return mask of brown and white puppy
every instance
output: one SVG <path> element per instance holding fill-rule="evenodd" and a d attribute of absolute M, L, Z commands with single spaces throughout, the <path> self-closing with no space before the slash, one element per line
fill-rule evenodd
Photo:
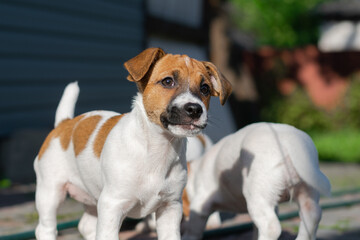
<path fill-rule="evenodd" d="M 65 90 L 56 113 L 55 129 L 46 138 L 34 163 L 37 178 L 36 205 L 39 215 L 39 223 L 36 229 L 37 239 L 51 240 L 56 238 L 56 210 L 65 197 L 67 193 L 85 205 L 85 212 L 79 223 L 79 230 L 85 239 L 112 240 L 118 239 L 118 232 L 124 217 L 141 218 L 152 212 L 156 213 L 158 239 L 180 239 L 180 222 L 182 215 L 181 195 L 186 182 L 186 171 L 185 149 L 186 137 L 198 134 L 207 125 L 207 111 L 209 106 L 210 96 L 219 96 L 220 102 L 224 104 L 231 91 L 231 85 L 219 72 L 213 64 L 192 59 L 187 56 L 166 54 L 160 48 L 149 48 L 125 63 L 125 68 L 129 71 L 128 80 L 136 82 L 139 92 L 134 100 L 131 112 L 124 114 L 106 111 L 92 111 L 73 118 L 75 105 L 79 91 L 77 83 L 70 84 Z"/>

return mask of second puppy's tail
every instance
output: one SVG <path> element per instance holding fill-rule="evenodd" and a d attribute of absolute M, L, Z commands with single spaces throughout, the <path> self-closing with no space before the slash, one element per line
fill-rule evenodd
<path fill-rule="evenodd" d="M 74 82 L 67 85 L 62 96 L 56 111 L 55 120 L 55 126 L 56 128 L 59 124 L 59 123 L 66 119 L 72 119 L 74 116 L 75 106 L 78 98 L 79 92 L 79 87 L 77 82 Z"/>

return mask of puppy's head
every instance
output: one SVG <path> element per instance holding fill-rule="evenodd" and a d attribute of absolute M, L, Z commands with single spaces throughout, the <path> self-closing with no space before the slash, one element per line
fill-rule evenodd
<path fill-rule="evenodd" d="M 129 73 L 127 79 L 131 81 L 136 82 L 139 90 L 143 95 L 143 103 L 149 119 L 153 122 L 177 136 L 194 136 L 207 126 L 207 113 L 211 96 L 218 96 L 222 105 L 225 103 L 232 89 L 230 84 L 212 63 L 199 61 L 191 58 L 185 55 L 178 55 L 166 54 L 161 48 L 149 48 L 144 51 L 124 64 Z"/>

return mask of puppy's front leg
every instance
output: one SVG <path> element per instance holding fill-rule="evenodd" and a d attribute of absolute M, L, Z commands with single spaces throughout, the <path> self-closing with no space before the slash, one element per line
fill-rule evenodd
<path fill-rule="evenodd" d="M 98 214 L 97 229 L 96 240 L 119 240 L 119 230 L 121 226 L 122 222 L 126 216 L 126 215 L 133 205 L 133 203 L 128 199 L 119 198 L 114 196 L 114 191 L 108 190 L 105 186 L 99 198 L 97 208 Z"/>
<path fill-rule="evenodd" d="M 180 201 L 173 201 L 175 202 L 170 202 L 160 207 L 156 212 L 156 224 L 157 228 L 158 240 L 180 240 L 180 225 L 182 217 L 183 212 L 182 211 L 182 205 Z"/>

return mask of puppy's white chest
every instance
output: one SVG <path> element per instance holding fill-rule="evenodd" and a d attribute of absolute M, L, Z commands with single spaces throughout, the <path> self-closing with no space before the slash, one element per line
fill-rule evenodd
<path fill-rule="evenodd" d="M 158 177 L 150 178 L 152 177 L 148 178 L 147 177 L 145 184 L 140 188 L 140 192 L 138 197 L 141 205 L 146 209 L 148 208 L 152 208 L 151 204 L 152 205 L 156 205 L 160 202 L 164 201 L 169 195 L 172 191 L 170 187 L 171 185 L 169 180 L 167 179 L 162 180 Z"/>
<path fill-rule="evenodd" d="M 137 202 L 136 206 L 135 206 L 128 216 L 136 218 L 143 217 L 154 211 L 160 206 L 165 203 L 180 199 L 183 188 L 186 182 L 186 170 L 182 167 L 180 162 L 176 162 L 171 169 L 164 174 L 161 174 L 157 172 L 153 172 L 149 174 L 143 174 L 138 180 L 136 195 L 135 197 Z"/>

